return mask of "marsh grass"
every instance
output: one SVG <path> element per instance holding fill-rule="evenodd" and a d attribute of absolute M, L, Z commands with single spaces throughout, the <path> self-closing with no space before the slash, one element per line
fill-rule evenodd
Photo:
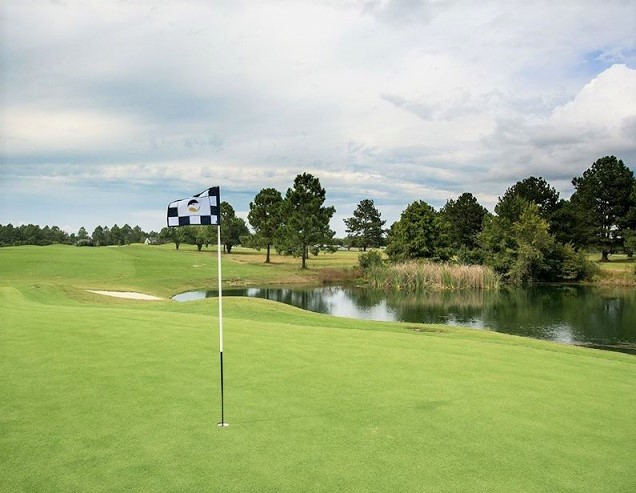
<path fill-rule="evenodd" d="M 602 262 L 597 259 L 598 254 L 591 254 L 587 257 L 594 262 L 598 269 L 592 280 L 593 284 L 601 286 L 636 286 L 636 262 L 625 255 L 614 254 L 610 256 L 610 262 Z"/>
<path fill-rule="evenodd" d="M 598 271 L 593 280 L 593 284 L 601 286 L 636 286 L 636 267 L 634 270 L 620 269 L 603 269 L 603 268 Z"/>
<path fill-rule="evenodd" d="M 489 267 L 478 265 L 462 265 L 456 264 L 410 261 L 402 263 L 377 267 L 367 270 L 367 280 L 375 288 L 407 292 L 474 289 L 481 290 L 495 290 L 499 288 L 500 280 L 496 273 Z"/>

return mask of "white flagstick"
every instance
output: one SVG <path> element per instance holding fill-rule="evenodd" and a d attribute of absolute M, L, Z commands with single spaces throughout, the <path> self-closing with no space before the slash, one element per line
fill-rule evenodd
<path fill-rule="evenodd" d="M 223 361 L 223 324 L 222 301 L 222 282 L 221 259 L 221 239 L 220 237 L 221 229 L 220 224 L 217 227 L 217 261 L 219 304 L 219 337 L 220 359 L 220 377 L 221 399 L 221 422 L 217 424 L 220 427 L 225 427 L 230 426 L 224 420 L 224 396 Z"/>

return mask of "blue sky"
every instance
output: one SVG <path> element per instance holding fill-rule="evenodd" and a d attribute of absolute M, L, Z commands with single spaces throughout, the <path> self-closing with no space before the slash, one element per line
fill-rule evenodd
<path fill-rule="evenodd" d="M 157 231 L 164 226 L 167 203 L 217 184 L 240 216 L 246 217 L 250 202 L 260 189 L 271 186 L 285 193 L 300 172 L 317 175 L 327 192 L 327 204 L 336 207 L 332 228 L 344 236 L 343 218 L 350 217 L 359 201 L 372 198 L 389 226 L 411 202 L 423 199 L 436 208 L 468 191 L 490 210 L 509 186 L 528 176 L 544 176 L 566 199 L 572 193 L 571 178 L 582 174 L 599 156 L 616 155 L 634 170 L 636 150 L 636 0 L 597 1 L 338 0 L 206 1 L 148 1 L 10 0 L 0 5 L 0 223 L 57 225 L 68 230 L 126 223 Z"/>

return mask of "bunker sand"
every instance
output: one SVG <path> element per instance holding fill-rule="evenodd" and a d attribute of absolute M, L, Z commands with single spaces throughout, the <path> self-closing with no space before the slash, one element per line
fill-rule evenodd
<path fill-rule="evenodd" d="M 86 290 L 93 293 L 114 297 L 130 299 L 150 301 L 159 300 L 163 300 L 163 298 L 158 297 L 146 294 L 135 292 L 112 291 L 90 290 Z"/>

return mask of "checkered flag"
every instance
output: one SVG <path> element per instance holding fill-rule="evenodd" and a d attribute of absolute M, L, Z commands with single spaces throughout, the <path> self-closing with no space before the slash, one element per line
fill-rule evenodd
<path fill-rule="evenodd" d="M 192 197 L 175 201 L 169 204 L 167 214 L 167 223 L 168 227 L 173 227 L 193 225 L 220 225 L 220 191 L 219 187 L 212 187 Z"/>

